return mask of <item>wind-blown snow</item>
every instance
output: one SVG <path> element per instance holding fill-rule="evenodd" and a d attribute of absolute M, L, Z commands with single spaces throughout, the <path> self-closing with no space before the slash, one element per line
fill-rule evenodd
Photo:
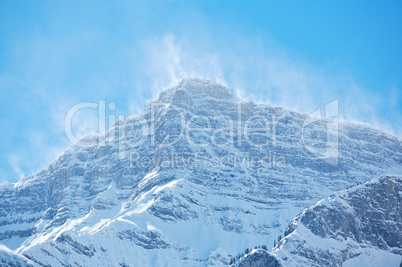
<path fill-rule="evenodd" d="M 322 198 L 327 198 L 334 192 L 390 172 L 402 174 L 402 148 L 398 139 L 380 131 L 357 124 L 339 122 L 339 162 L 335 167 L 307 151 L 302 141 L 301 128 L 307 115 L 265 105 L 257 105 L 251 102 L 236 103 L 230 88 L 206 80 L 186 78 L 176 85 L 161 92 L 158 99 L 149 102 L 142 113 L 116 122 L 100 145 L 84 148 L 73 144 L 46 169 L 24 178 L 15 185 L 0 185 L 0 242 L 34 264 L 61 266 L 65 264 L 85 266 L 182 266 L 229 265 L 230 258 L 248 247 L 263 244 L 271 247 L 275 239 L 284 231 L 295 216 Z M 321 149 L 325 146 L 324 125 L 317 124 L 305 128 L 307 144 Z M 242 165 L 230 160 L 245 156 L 275 159 L 284 158 L 283 165 L 257 166 Z M 169 146 L 162 145 L 180 136 L 183 117 L 191 127 L 211 130 L 194 132 Z M 268 118 L 269 132 L 251 131 L 247 137 L 243 133 L 245 126 L 261 128 L 265 124 L 255 116 Z M 140 124 L 144 121 L 153 134 L 145 133 L 143 143 L 136 145 L 143 131 Z M 223 127 L 233 128 L 233 143 L 225 144 L 229 135 Z M 176 160 L 173 165 L 159 160 L 173 155 Z M 264 147 L 250 146 L 250 140 L 254 143 L 269 143 Z M 216 160 L 225 157 L 229 160 L 217 165 Z M 141 165 L 141 160 L 152 159 L 150 164 Z M 207 142 L 207 147 L 197 146 Z M 212 143 L 213 136 L 217 144 Z"/>

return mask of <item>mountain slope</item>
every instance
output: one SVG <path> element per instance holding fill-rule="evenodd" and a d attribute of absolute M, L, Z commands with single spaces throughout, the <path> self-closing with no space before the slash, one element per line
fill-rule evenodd
<path fill-rule="evenodd" d="M 0 266 L 9 266 L 28 267 L 33 266 L 31 261 L 30 261 L 26 258 L 14 252 L 5 246 L 0 244 Z"/>
<path fill-rule="evenodd" d="M 402 176 L 384 176 L 366 183 L 338 192 L 312 206 L 295 218 L 286 231 L 285 235 L 270 252 L 262 250 L 253 250 L 238 260 L 233 266 L 241 267 L 246 266 L 373 266 L 398 266 L 402 261 L 402 211 L 401 207 L 402 191 Z"/>
<path fill-rule="evenodd" d="M 364 125 L 340 122 L 338 130 L 327 127 L 329 120 L 325 119 L 304 127 L 308 115 L 270 106 L 235 100 L 231 89 L 207 80 L 188 78 L 161 92 L 158 99 L 149 102 L 141 114 L 132 115 L 116 123 L 104 137 L 88 137 L 71 146 L 46 169 L 24 178 L 19 183 L 0 185 L 0 242 L 37 264 L 59 266 L 66 264 L 75 266 L 122 265 L 134 266 L 147 265 L 187 266 L 228 265 L 231 256 L 256 244 L 270 244 L 302 210 L 336 191 L 387 173 L 402 174 L 402 146 L 397 138 Z M 328 137 L 339 136 L 337 164 L 327 161 L 311 151 L 324 151 L 328 145 Z"/>
<path fill-rule="evenodd" d="M 314 266 L 398 266 L 402 260 L 402 211 L 401 207 L 402 191 L 402 176 L 384 176 L 378 179 L 339 192 L 323 200 L 306 210 L 292 222 L 287 231 L 287 236 L 281 240 L 271 252 L 282 259 L 285 266 L 300 266 L 300 264 Z"/>

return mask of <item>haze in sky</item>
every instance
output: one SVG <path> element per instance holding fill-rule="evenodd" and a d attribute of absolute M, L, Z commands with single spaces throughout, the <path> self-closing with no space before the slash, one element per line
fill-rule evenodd
<path fill-rule="evenodd" d="M 402 5 L 400 1 L 377 2 L 357 1 L 316 2 L 310 1 L 182 1 L 83 1 L 17 1 L 5 0 L 0 3 L 0 182 L 16 182 L 22 177 L 45 167 L 70 144 L 64 134 L 64 118 L 70 107 L 82 101 L 114 103 L 115 110 L 107 110 L 108 114 L 123 115 L 140 112 L 148 99 L 156 96 L 157 92 L 185 76 L 196 76 L 216 80 L 233 88 L 239 97 L 309 113 L 338 98 L 340 119 L 360 121 L 402 137 L 402 23 L 401 19 Z M 78 113 L 73 122 L 75 133 L 80 136 L 96 132 L 98 128 L 96 110 L 86 110 Z"/>

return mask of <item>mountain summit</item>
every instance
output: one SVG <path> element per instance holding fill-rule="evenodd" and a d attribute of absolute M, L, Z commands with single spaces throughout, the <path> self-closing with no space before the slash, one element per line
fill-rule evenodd
<path fill-rule="evenodd" d="M 257 105 L 251 102 L 235 102 L 231 88 L 210 81 L 194 78 L 187 78 L 160 92 L 158 99 L 149 102 L 142 113 L 117 121 L 99 142 L 90 146 L 72 145 L 47 168 L 24 178 L 19 183 L 0 185 L 0 242 L 8 248 L 0 249 L 2 259 L 38 266 L 214 266 L 227 266 L 235 255 L 247 248 L 262 244 L 270 247 L 293 219 L 306 208 L 337 191 L 388 173 L 402 174 L 402 147 L 397 138 L 372 128 L 360 124 L 332 121 L 326 118 L 309 122 L 309 115 L 266 105 Z M 337 164 L 329 164 L 319 151 L 337 149 Z M 334 132 L 330 125 L 337 125 L 338 132 Z"/>
<path fill-rule="evenodd" d="M 203 79 L 191 77 L 186 77 L 181 80 L 176 84 L 160 92 L 159 97 L 159 101 L 171 102 L 174 98 L 174 96 L 186 95 L 196 99 L 209 97 L 221 100 L 226 99 L 233 100 L 234 97 L 232 89 L 210 80 Z"/>

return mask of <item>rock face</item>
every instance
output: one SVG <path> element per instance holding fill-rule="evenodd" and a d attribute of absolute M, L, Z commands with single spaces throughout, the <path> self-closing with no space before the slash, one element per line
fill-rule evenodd
<path fill-rule="evenodd" d="M 398 266 L 402 260 L 402 211 L 401 207 L 402 193 L 402 176 L 384 176 L 377 179 L 339 192 L 319 202 L 315 205 L 307 209 L 293 221 L 287 230 L 287 236 L 281 240 L 273 250 L 273 254 L 279 256 L 286 266 L 298 266 L 302 264 L 310 266 Z"/>
<path fill-rule="evenodd" d="M 156 266 L 160 265 L 181 266 L 229 265 L 230 257 L 256 244 L 273 244 L 273 240 L 284 231 L 291 220 L 305 208 L 334 192 L 388 173 L 402 174 L 402 146 L 397 138 L 364 125 L 323 119 L 306 124 L 311 118 L 307 115 L 271 106 L 235 101 L 231 89 L 207 80 L 187 78 L 175 85 L 162 91 L 157 99 L 149 102 L 141 114 L 135 114 L 117 122 L 105 135 L 86 138 L 71 146 L 46 169 L 31 175 L 14 184 L 0 185 L 0 242 L 37 265 L 64 266 Z M 388 239 L 383 241 L 377 241 L 376 245 L 391 246 L 396 240 Z M 349 217 L 348 223 L 352 224 L 354 219 Z M 308 225 L 315 223 L 312 218 Z"/>
<path fill-rule="evenodd" d="M 281 267 L 283 266 L 277 258 L 269 252 L 264 250 L 256 249 L 254 250 L 253 250 L 249 253 L 245 255 L 235 263 L 231 266 L 236 267 Z"/>
<path fill-rule="evenodd" d="M 5 246 L 0 244 L 0 266 L 22 267 L 30 267 L 34 266 L 31 261 L 30 261 L 26 258 L 14 252 Z"/>
<path fill-rule="evenodd" d="M 384 176 L 351 188 L 337 192 L 329 197 L 320 201 L 315 205 L 307 209 L 294 219 L 286 231 L 285 235 L 271 251 L 262 253 L 254 250 L 237 261 L 233 266 L 398 266 L 402 261 L 402 211 L 401 207 L 402 193 L 402 176 Z"/>

